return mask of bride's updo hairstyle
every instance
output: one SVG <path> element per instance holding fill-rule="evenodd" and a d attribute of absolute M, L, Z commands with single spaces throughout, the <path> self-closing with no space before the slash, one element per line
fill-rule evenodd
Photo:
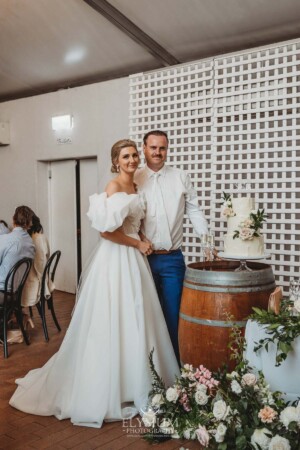
<path fill-rule="evenodd" d="M 112 146 L 111 153 L 111 159 L 112 163 L 111 170 L 112 173 L 117 173 L 119 172 L 118 161 L 120 153 L 123 148 L 132 147 L 136 149 L 138 152 L 137 147 L 135 142 L 129 139 L 123 139 L 118 141 Z"/>

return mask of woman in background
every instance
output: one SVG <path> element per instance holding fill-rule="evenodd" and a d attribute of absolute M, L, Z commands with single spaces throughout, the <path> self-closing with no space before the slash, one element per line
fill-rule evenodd
<path fill-rule="evenodd" d="M 6 234 L 10 233 L 10 229 L 9 229 L 7 224 L 4 220 L 0 220 L 0 235 L 5 234 Z"/>
<path fill-rule="evenodd" d="M 33 241 L 36 250 L 34 260 L 25 285 L 24 288 L 22 298 L 22 306 L 24 307 L 33 306 L 39 302 L 41 290 L 41 283 L 44 269 L 50 255 L 50 250 L 47 237 L 44 235 L 42 226 L 39 218 L 35 214 L 32 219 L 32 226 L 28 231 Z M 46 282 L 45 291 L 46 297 L 54 289 Z"/>

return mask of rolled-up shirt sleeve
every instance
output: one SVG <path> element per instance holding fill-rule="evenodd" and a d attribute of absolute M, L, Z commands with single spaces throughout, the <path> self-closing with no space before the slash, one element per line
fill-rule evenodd
<path fill-rule="evenodd" d="M 192 183 L 190 176 L 186 173 L 184 173 L 184 177 L 183 181 L 185 188 L 185 212 L 188 216 L 190 220 L 197 235 L 200 236 L 208 233 L 208 224 L 203 212 L 200 208 L 198 201 L 197 193 Z"/>

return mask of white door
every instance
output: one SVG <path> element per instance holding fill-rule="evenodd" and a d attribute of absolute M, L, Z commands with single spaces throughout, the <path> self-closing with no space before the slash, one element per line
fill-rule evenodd
<path fill-rule="evenodd" d="M 49 195 L 49 204 L 50 210 L 49 214 L 50 220 L 50 247 L 52 253 L 57 250 L 61 250 L 61 258 L 58 265 L 55 277 L 55 285 L 58 290 L 72 293 L 76 293 L 77 279 L 77 246 L 76 203 L 76 173 L 75 171 L 76 161 L 70 161 L 50 162 Z"/>
<path fill-rule="evenodd" d="M 97 159 L 92 159 L 80 160 L 79 166 L 80 170 L 80 193 L 81 225 L 81 246 L 82 268 L 84 268 L 89 257 L 97 245 L 99 238 L 99 232 L 92 228 L 86 214 L 89 207 L 89 196 L 95 193 L 98 193 L 98 172 Z"/>

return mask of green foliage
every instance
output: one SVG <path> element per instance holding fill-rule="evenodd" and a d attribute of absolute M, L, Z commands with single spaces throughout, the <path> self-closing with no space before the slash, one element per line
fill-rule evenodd
<path fill-rule="evenodd" d="M 231 202 L 231 195 L 226 193 L 223 191 L 222 195 L 223 194 L 221 198 L 222 198 L 225 203 L 225 201 L 227 202 Z"/>
<path fill-rule="evenodd" d="M 239 238 L 239 234 L 240 234 L 238 230 L 235 230 L 233 235 L 233 239 Z"/>
<path fill-rule="evenodd" d="M 244 223 L 248 221 L 247 220 L 242 222 L 239 224 L 239 228 L 249 229 L 249 237 L 243 239 L 250 239 L 250 240 L 254 237 L 259 237 L 260 235 L 260 230 L 263 226 L 263 222 L 266 221 L 267 215 L 264 210 L 265 209 L 260 210 L 258 209 L 256 213 L 250 213 L 249 217 L 250 223 L 251 224 L 246 224 Z M 234 230 L 233 239 L 239 238 L 240 236 L 240 230 Z"/>
<path fill-rule="evenodd" d="M 246 361 L 242 358 L 245 350 L 245 339 L 241 327 L 234 324 L 234 319 L 232 316 L 228 316 L 227 319 L 228 321 L 232 321 L 233 323 L 229 337 L 228 347 L 230 350 L 230 360 L 235 360 L 236 368 L 241 370 L 245 365 Z"/>
<path fill-rule="evenodd" d="M 156 371 L 153 359 L 154 348 L 150 351 L 149 358 L 149 362 L 150 370 L 152 377 L 152 389 L 150 393 L 149 394 L 150 396 L 155 394 L 157 393 L 161 393 L 165 392 L 166 389 L 165 384 L 163 380 Z"/>
<path fill-rule="evenodd" d="M 295 316 L 291 315 L 291 309 L 293 302 L 289 300 L 282 301 L 282 304 L 280 312 L 277 316 L 273 311 L 268 311 L 257 308 L 252 308 L 254 313 L 248 318 L 264 326 L 267 337 L 258 341 L 253 351 L 257 351 L 264 347 L 268 352 L 269 345 L 272 344 L 276 347 L 276 366 L 280 366 L 282 362 L 286 359 L 289 352 L 293 350 L 293 342 L 300 334 L 300 323 L 299 316 Z"/>
<path fill-rule="evenodd" d="M 214 375 L 201 364 L 197 369 L 186 363 L 181 370 L 181 376 L 176 378 L 175 383 L 169 388 L 163 388 L 164 384 L 154 368 L 152 349 L 149 358 L 151 371 L 153 375 L 153 388 L 149 396 L 149 408 L 146 414 L 154 415 L 154 423 L 148 428 L 148 432 L 144 437 L 149 442 L 156 443 L 173 437 L 190 439 L 198 437 L 200 443 L 204 433 L 209 442 L 206 448 L 213 450 L 256 450 L 260 448 L 257 442 L 255 446 L 250 442 L 256 432 L 265 427 L 268 437 L 281 436 L 289 440 L 290 450 L 300 450 L 300 443 L 299 424 L 295 422 L 290 422 L 287 429 L 280 419 L 280 414 L 289 405 L 282 400 L 281 392 L 271 392 L 269 386 L 261 372 L 254 376 L 246 360 L 242 359 L 245 343 L 240 327 L 233 325 L 229 346 L 236 364 L 235 370 L 229 373 L 226 365 Z M 261 411 L 267 408 L 271 409 L 273 416 L 270 421 L 263 421 Z M 256 308 L 256 314 L 260 317 L 264 317 L 264 311 Z M 232 321 L 232 317 L 228 316 L 228 320 Z"/>
<path fill-rule="evenodd" d="M 250 219 L 253 221 L 253 225 L 250 226 L 251 229 L 255 230 L 254 234 L 252 235 L 256 236 L 259 236 L 258 230 L 259 230 L 262 228 L 264 220 L 265 221 L 266 221 L 267 215 L 264 210 L 265 209 L 260 210 L 258 209 L 256 214 L 252 213 L 250 215 Z"/>

